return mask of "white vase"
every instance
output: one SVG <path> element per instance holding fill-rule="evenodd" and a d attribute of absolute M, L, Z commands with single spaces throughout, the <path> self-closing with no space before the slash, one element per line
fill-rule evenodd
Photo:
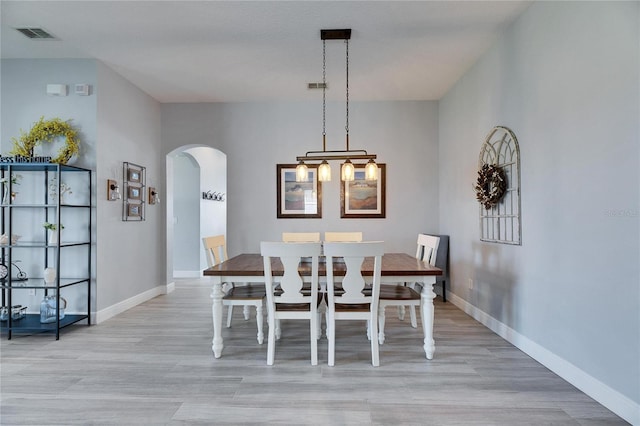
<path fill-rule="evenodd" d="M 56 268 L 48 267 L 44 269 L 44 279 L 45 283 L 47 286 L 51 285 L 55 282 L 57 274 Z"/>
<path fill-rule="evenodd" d="M 59 231 L 57 230 L 49 230 L 49 239 L 48 244 L 51 245 L 57 245 L 58 243 L 59 235 Z"/>

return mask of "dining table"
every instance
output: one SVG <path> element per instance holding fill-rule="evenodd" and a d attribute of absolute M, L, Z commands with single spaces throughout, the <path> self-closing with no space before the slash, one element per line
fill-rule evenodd
<path fill-rule="evenodd" d="M 422 288 L 421 293 L 421 318 L 424 334 L 424 349 L 427 359 L 432 359 L 435 351 L 435 342 L 433 338 L 433 331 L 434 309 L 433 300 L 436 295 L 433 289 L 437 276 L 442 275 L 442 270 L 405 253 L 385 253 L 382 258 L 381 273 L 381 284 L 395 284 L 408 282 L 420 284 Z M 263 257 L 256 253 L 245 253 L 233 257 L 219 264 L 204 270 L 202 275 L 212 277 L 212 303 L 213 333 L 212 350 L 215 358 L 220 358 L 224 347 L 222 334 L 223 312 L 223 283 L 265 283 Z M 361 270 L 364 277 L 373 275 L 374 258 L 365 258 L 362 264 Z M 311 275 L 311 263 L 301 261 L 299 265 L 299 272 L 302 278 Z M 281 276 L 283 272 L 283 266 L 279 259 L 272 259 L 272 273 L 276 276 Z M 344 276 L 346 271 L 344 263 L 334 262 L 334 277 Z M 320 281 L 326 281 L 326 263 L 322 257 L 319 263 L 319 273 Z"/>

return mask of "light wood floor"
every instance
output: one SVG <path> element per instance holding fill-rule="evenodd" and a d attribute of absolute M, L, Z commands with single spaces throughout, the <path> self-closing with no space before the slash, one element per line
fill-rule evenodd
<path fill-rule="evenodd" d="M 430 362 L 424 356 L 420 329 L 412 329 L 407 322 L 400 322 L 395 314 L 387 316 L 387 340 L 380 353 L 380 368 L 372 367 L 363 323 L 342 322 L 337 334 L 336 367 L 327 367 L 327 341 L 323 338 L 319 344 L 319 366 L 310 366 L 308 327 L 297 322 L 283 322 L 283 336 L 277 345 L 275 366 L 266 366 L 266 345 L 257 345 L 255 321 L 244 322 L 238 307 L 232 329 L 224 329 L 225 347 L 222 359 L 214 359 L 211 350 L 212 329 L 209 290 L 206 280 L 178 281 L 175 292 L 154 299 L 93 327 L 77 326 L 64 332 L 58 342 L 51 334 L 15 337 L 1 342 L 1 424 L 61 425 L 74 424 L 110 425 L 245 424 L 398 425 L 613 425 L 625 422 L 452 305 L 436 299 L 435 327 L 436 355 Z"/>

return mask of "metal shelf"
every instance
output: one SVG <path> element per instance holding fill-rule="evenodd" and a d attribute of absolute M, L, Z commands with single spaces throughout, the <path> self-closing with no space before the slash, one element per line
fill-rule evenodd
<path fill-rule="evenodd" d="M 14 221 L 14 215 L 19 218 L 31 211 L 42 216 L 46 222 L 61 223 L 61 211 L 86 210 L 86 218 L 83 213 L 74 213 L 74 218 L 81 214 L 83 225 L 79 228 L 81 241 L 61 241 L 51 245 L 45 241 L 47 233 L 43 228 L 41 241 L 37 233 L 28 237 L 36 241 L 24 241 L 0 246 L 0 259 L 5 265 L 11 265 L 17 254 L 21 256 L 28 250 L 33 252 L 32 259 L 42 259 L 43 267 L 52 267 L 56 269 L 56 278 L 55 285 L 46 286 L 43 278 L 30 277 L 26 280 L 20 280 L 11 274 L 11 267 L 9 266 L 9 276 L 0 282 L 0 288 L 2 295 L 2 306 L 13 306 L 13 292 L 27 290 L 42 290 L 45 295 L 53 292 L 62 298 L 61 290 L 78 285 L 86 285 L 86 313 L 67 314 L 63 319 L 52 323 L 40 324 L 40 314 L 31 313 L 18 320 L 9 319 L 0 322 L 0 331 L 11 340 L 12 333 L 35 332 L 55 332 L 58 341 L 61 329 L 69 325 L 85 320 L 90 326 L 91 301 L 92 213 L 91 196 L 93 192 L 91 170 L 72 166 L 44 163 L 0 163 L 0 173 L 3 178 L 10 176 L 14 173 L 29 174 L 36 183 L 41 179 L 44 186 L 43 203 L 36 203 L 41 195 L 20 192 L 26 202 L 10 200 L 0 206 L 2 217 L 0 225 L 2 235 L 20 234 Z M 64 203 L 61 194 L 63 176 L 69 172 L 86 174 L 80 178 L 74 178 L 86 192 L 87 198 L 82 198 L 79 204 Z M 86 247 L 79 257 L 84 259 L 86 250 L 86 270 L 82 268 L 70 275 L 82 275 L 79 277 L 61 277 L 61 258 L 74 253 L 74 264 L 78 255 L 76 251 L 62 250 L 68 247 Z M 11 192 L 15 189 L 15 184 L 2 184 L 0 193 Z M 50 195 L 53 186 L 55 197 L 52 203 Z M 57 313 L 59 317 L 59 307 Z"/>
<path fill-rule="evenodd" d="M 53 332 L 58 333 L 60 329 L 84 320 L 89 320 L 89 316 L 84 314 L 79 315 L 75 314 L 68 314 L 58 322 L 60 322 L 59 329 L 57 326 L 57 322 L 47 323 L 44 324 L 40 323 L 40 314 L 26 314 L 23 318 L 16 320 L 11 320 L 11 326 L 9 326 L 9 320 L 0 321 L 0 328 L 2 332 L 2 335 L 9 335 L 13 332 L 21 333 L 26 332 Z"/>

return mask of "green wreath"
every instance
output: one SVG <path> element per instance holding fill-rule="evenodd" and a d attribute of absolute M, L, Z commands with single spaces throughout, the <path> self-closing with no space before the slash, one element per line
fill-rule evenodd
<path fill-rule="evenodd" d="M 487 210 L 496 205 L 503 197 L 506 191 L 507 184 L 506 181 L 506 177 L 502 168 L 495 165 L 484 164 L 478 172 L 478 176 L 477 181 L 474 187 L 477 199 Z"/>
<path fill-rule="evenodd" d="M 75 155 L 79 154 L 79 140 L 77 136 L 77 131 L 68 123 L 72 120 L 64 121 L 59 118 L 53 118 L 49 120 L 45 120 L 42 116 L 39 121 L 34 124 L 28 133 L 20 129 L 20 139 L 12 138 L 13 148 L 10 154 L 30 157 L 34 157 L 34 148 L 44 142 L 52 142 L 59 137 L 65 137 L 66 141 L 65 145 L 58 151 L 58 155 L 50 160 L 51 163 L 65 164 Z"/>

